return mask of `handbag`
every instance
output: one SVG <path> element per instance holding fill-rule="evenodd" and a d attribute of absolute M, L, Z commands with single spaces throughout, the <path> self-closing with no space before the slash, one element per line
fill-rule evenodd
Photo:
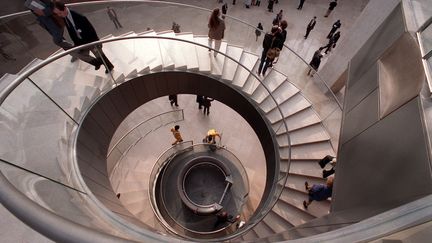
<path fill-rule="evenodd" d="M 271 48 L 267 51 L 266 56 L 268 59 L 273 60 L 278 57 L 279 57 L 280 53 L 280 49 L 278 47 L 274 47 L 272 48 Z M 270 46 L 273 46 L 273 43 L 276 37 L 275 36 L 272 40 L 272 42 Z"/>

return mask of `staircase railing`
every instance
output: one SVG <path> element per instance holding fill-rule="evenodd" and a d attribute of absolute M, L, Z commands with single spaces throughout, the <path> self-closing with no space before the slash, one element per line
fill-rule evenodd
<path fill-rule="evenodd" d="M 38 73 L 42 70 L 46 73 L 51 73 L 54 75 L 61 75 L 56 78 L 59 78 L 64 78 L 60 81 L 73 83 L 75 77 L 63 76 L 58 71 L 55 62 L 68 55 L 69 53 L 96 45 L 117 41 L 136 39 L 152 39 L 181 42 L 193 45 L 197 48 L 209 49 L 207 45 L 204 45 L 185 40 L 167 37 L 153 36 L 137 36 L 133 37 L 122 37 L 99 41 L 77 47 L 50 57 L 46 60 L 34 64 L 23 72 L 0 93 L 0 107 L 5 118 L 11 117 L 9 127 L 13 126 L 17 119 L 22 118 L 20 114 L 32 114 L 36 110 L 43 108 L 48 104 L 52 107 L 48 110 L 56 110 L 54 117 L 61 117 L 59 122 L 55 124 L 58 129 L 66 123 L 72 123 L 79 128 L 73 128 L 79 130 L 83 120 L 90 109 L 100 97 L 91 93 L 92 100 L 85 100 L 78 112 L 75 107 L 68 107 L 64 105 L 63 96 L 57 98 L 54 92 L 54 88 L 45 83 L 39 83 L 36 79 L 47 81 L 38 77 Z M 99 208 L 112 223 L 116 222 L 127 228 L 129 227 L 128 223 L 117 216 L 102 206 L 108 204 L 102 204 L 90 191 L 84 182 L 75 161 L 74 163 L 75 170 L 66 173 L 73 173 L 72 181 L 65 179 L 72 176 L 63 174 L 60 170 L 53 174 L 52 165 L 49 160 L 43 160 L 38 163 L 32 163 L 35 161 L 30 159 L 24 162 L 28 170 L 33 171 L 37 173 L 42 170 L 48 171 L 46 176 L 54 180 L 64 181 L 66 185 L 85 191 L 89 195 L 88 199 L 100 207 Z M 261 213 L 255 214 L 255 218 L 250 220 L 241 230 L 227 238 L 235 237 L 248 230 L 260 221 L 273 206 L 282 191 L 281 187 L 275 186 L 279 184 L 284 185 L 288 174 L 289 166 L 279 168 L 279 160 L 276 156 L 275 167 L 276 182 L 271 188 L 270 196 L 262 205 Z M 280 118 L 283 122 L 283 128 L 289 132 L 288 126 L 283 119 L 283 113 L 268 88 L 263 84 L 263 90 L 271 100 Z M 60 141 L 64 136 L 74 148 L 76 141 L 71 137 L 75 136 L 69 129 L 65 129 L 65 134 L 48 134 L 54 136 L 53 140 Z M 241 63 L 223 53 L 219 52 L 219 54 L 224 55 L 226 59 L 232 61 L 237 64 L 240 69 L 244 69 L 254 81 L 262 84 L 261 80 Z M 119 210 L 115 213 L 128 221 L 147 229 L 147 227 L 136 220 L 131 214 L 126 211 Z M 110 83 L 102 93 L 103 94 L 119 85 L 111 74 L 110 75 Z M 129 229 L 142 235 L 143 230 L 135 226 L 131 226 Z M 27 148 L 24 144 L 18 142 L 18 147 L 14 151 Z M 6 157 L 5 160 L 14 163 L 23 163 Z M 31 100 L 21 101 L 19 97 L 26 97 Z M 285 158 L 290 158 L 290 148 L 285 156 Z M 96 182 L 102 187 L 107 187 L 101 182 Z M 37 100 L 35 107 L 30 103 Z M 287 144 L 290 144 L 289 136 L 287 135 Z M 59 82 L 55 79 L 47 82 Z M 36 136 L 35 139 L 45 139 Z M 144 229 L 144 235 L 149 234 Z M 72 160 L 76 159 L 73 154 Z M 128 234 L 123 237 L 130 237 Z M 15 108 L 10 110 L 11 106 Z M 15 102 L 19 102 L 18 106 Z M 86 172 L 81 170 L 81 173 Z"/>
<path fill-rule="evenodd" d="M 137 33 L 143 32 L 150 28 L 156 31 L 164 31 L 171 28 L 173 21 L 178 23 L 182 32 L 191 32 L 195 34 L 208 35 L 207 21 L 212 10 L 187 4 L 159 1 L 133 0 L 125 1 L 119 0 L 69 4 L 70 7 L 90 17 L 95 28 L 101 36 L 113 34 L 120 35 L 133 31 Z M 279 61 L 274 68 L 287 76 L 290 82 L 301 88 L 301 92 L 312 104 L 330 135 L 333 148 L 337 150 L 340 131 L 341 111 L 341 103 L 326 83 L 317 73 L 312 79 L 305 75 L 310 68 L 308 60 L 313 56 L 300 57 L 289 45 L 284 45 Z M 11 43 L 20 43 L 20 47 L 10 47 L 20 50 L 13 53 L 16 57 L 16 61 L 5 61 L 0 67 L 0 74 L 15 71 L 17 72 L 34 58 L 44 58 L 59 49 L 51 43 L 51 39 L 36 23 L 32 14 L 28 11 L 0 18 L 1 27 L 5 32 L 10 34 L 9 38 Z M 254 26 L 240 19 L 227 15 L 225 19 L 226 27 L 224 39 L 231 45 L 236 45 L 241 47 L 246 51 L 260 56 L 262 51 L 262 38 L 265 33 Z M 117 30 L 110 21 L 105 9 L 109 6 L 116 10 L 120 22 L 124 22 L 122 28 Z M 255 31 L 261 32 L 261 37 L 256 41 Z M 44 44 L 34 46 L 37 41 Z M 28 28 L 29 23 L 34 26 Z M 38 33 L 32 33 L 36 29 Z M 181 21 L 186 18 L 186 22 Z"/>
<path fill-rule="evenodd" d="M 131 128 L 119 138 L 118 137 L 116 141 L 114 137 L 107 155 L 108 173 L 110 175 L 110 179 L 112 183 L 117 184 L 120 182 L 112 179 L 115 177 L 120 178 L 120 179 L 124 177 L 124 172 L 121 161 L 128 151 L 147 135 L 163 126 L 184 120 L 184 112 L 182 108 L 178 110 L 170 111 L 159 114 L 144 120 L 135 125 Z M 119 176 L 115 176 L 117 172 L 121 174 Z M 114 149 L 117 152 L 113 153 Z M 115 185 L 114 188 L 118 188 Z"/>

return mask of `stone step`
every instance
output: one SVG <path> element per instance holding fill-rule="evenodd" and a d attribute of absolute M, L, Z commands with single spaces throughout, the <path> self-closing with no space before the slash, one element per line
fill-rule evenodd
<path fill-rule="evenodd" d="M 265 100 L 269 95 L 269 92 L 273 93 L 286 79 L 286 76 L 276 71 L 271 71 L 265 78 L 262 85 L 261 83 L 255 90 L 252 95 L 252 99 L 254 99 L 259 104 Z M 271 100 L 274 105 L 274 101 L 269 97 L 269 101 Z M 278 101 L 278 99 L 275 100 Z"/>
<path fill-rule="evenodd" d="M 164 64 L 166 63 L 165 58 L 165 57 L 169 57 L 174 65 L 175 68 L 181 70 L 186 70 L 187 66 L 183 52 L 183 47 L 184 43 L 172 40 L 167 40 L 159 39 L 160 46 L 162 58 L 164 59 Z M 167 31 L 159 32 L 156 34 L 159 36 L 167 37 L 176 38 L 176 34 L 171 30 Z"/>
<path fill-rule="evenodd" d="M 237 63 L 232 60 L 228 58 L 226 58 L 223 69 L 222 78 L 222 79 L 227 81 L 228 82 L 232 82 L 233 79 L 235 75 L 238 65 Z M 243 48 L 231 45 L 227 45 L 226 54 L 235 60 L 239 62 L 243 52 Z"/>
<path fill-rule="evenodd" d="M 185 58 L 186 65 L 188 70 L 195 71 L 199 70 L 199 66 L 195 45 L 187 43 L 183 43 L 182 47 L 183 51 L 183 54 Z M 192 33 L 182 32 L 184 33 L 176 33 L 176 38 L 189 41 L 194 43 L 194 38 Z"/>

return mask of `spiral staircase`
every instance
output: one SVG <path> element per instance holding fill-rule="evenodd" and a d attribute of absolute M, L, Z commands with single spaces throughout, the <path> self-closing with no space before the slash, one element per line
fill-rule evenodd
<path fill-rule="evenodd" d="M 75 119 L 79 119 L 88 107 L 113 86 L 109 76 L 111 75 L 117 85 L 141 75 L 168 70 L 199 73 L 218 79 L 245 94 L 262 110 L 272 127 L 277 138 L 281 159 L 281 168 L 289 168 L 288 179 L 276 204 L 263 221 L 240 239 L 247 240 L 266 237 L 286 230 L 327 214 L 330 209 L 330 201 L 316 202 L 306 211 L 301 203 L 308 197 L 304 187 L 304 180 L 313 183 L 324 183 L 320 168 L 316 162 L 325 155 L 335 155 L 329 136 L 319 117 L 308 100 L 297 87 L 290 82 L 289 78 L 277 70 L 277 66 L 258 82 L 254 76 L 245 69 L 256 71 L 259 64 L 259 56 L 223 41 L 220 50 L 224 55 L 220 54 L 215 57 L 205 48 L 184 42 L 167 39 L 126 39 L 130 37 L 143 36 L 147 37 L 158 36 L 190 41 L 204 45 L 207 45 L 207 37 L 185 33 L 175 33 L 171 31 L 155 32 L 151 30 L 141 33 L 131 32 L 121 36 L 124 40 L 105 43 L 103 49 L 116 68 L 110 75 L 104 74 L 102 69 L 97 71 L 91 66 L 80 61 L 70 63 L 70 58 L 61 58 L 31 75 L 31 79 L 67 112 Z M 148 176 L 150 172 L 129 168 L 115 192 L 121 194 L 121 202 L 136 218 L 158 231 L 162 231 L 162 228 L 152 214 L 147 195 L 148 184 L 141 183 L 140 178 Z M 73 129 L 66 122 L 65 127 L 49 128 L 55 131 L 61 130 L 64 134 L 58 143 L 60 165 L 67 166 L 67 160 L 62 153 L 70 146 L 68 139 Z M 282 118 L 262 84 L 266 86 L 275 98 L 280 107 L 289 132 L 284 128 Z M 21 97 L 19 102 L 30 111 L 35 102 Z M 4 75 L 0 84 L 5 85 L 15 79 L 17 75 Z M 28 126 L 33 126 L 33 118 L 30 112 L 25 115 Z M 36 59 L 25 68 L 23 72 L 43 61 Z M 291 148 L 291 165 L 287 156 Z M 2 109 L 2 117 L 7 118 L 6 111 Z M 289 135 L 291 142 L 291 147 L 285 137 Z M 14 122 L 9 118 L 9 125 Z M 103 39 L 114 38 L 110 36 Z M 64 173 L 68 170 L 63 168 Z"/>
<path fill-rule="evenodd" d="M 326 155 L 336 155 L 341 119 L 340 108 L 328 88 L 317 76 L 313 78 L 306 77 L 307 64 L 288 47 L 282 51 L 280 61 L 263 76 L 256 75 L 261 49 L 255 40 L 255 28 L 237 19 L 227 16 L 227 32 L 217 56 L 213 56 L 214 51 L 207 48 L 207 35 L 200 35 L 208 30 L 206 26 L 191 25 L 189 32 L 175 33 L 171 31 L 132 31 L 118 36 L 108 35 L 103 38 L 103 50 L 116 68 L 107 75 L 103 67 L 99 70 L 79 60 L 71 63 L 70 56 L 40 44 L 43 52 L 53 53 L 47 60 L 31 58 L 24 52 L 21 58 L 27 65 L 15 74 L 6 74 L 0 80 L 0 170 L 0 198 L 4 206 L 24 222 L 54 241 L 93 242 L 124 242 L 223 241 L 270 242 L 292 240 L 311 242 L 349 242 L 375 239 L 427 221 L 430 214 L 430 196 L 374 216 L 383 211 L 354 208 L 346 211 L 331 212 L 331 199 L 311 204 L 307 210 L 301 204 L 308 196 L 304 186 L 305 180 L 312 184 L 325 183 L 317 161 Z M 254 129 L 265 152 L 271 147 L 274 157 L 270 161 L 266 155 L 266 169 L 274 174 L 266 183 L 265 195 L 253 204 L 248 202 L 242 207 L 241 218 L 247 222 L 244 227 L 235 230 L 235 225 L 214 237 L 199 236 L 173 230 L 151 206 L 152 196 L 148 181 L 154 175 L 148 165 L 137 159 L 128 157 L 128 152 L 137 142 L 132 142 L 111 157 L 100 146 L 98 139 L 109 140 L 111 131 L 122 131 L 121 122 L 132 110 L 126 110 L 141 105 L 151 109 L 151 101 L 143 96 L 155 98 L 174 93 L 200 94 L 204 88 L 212 89 L 227 100 L 227 105 L 238 102 L 240 107 L 231 107 L 253 127 L 255 117 L 246 113 L 259 114 L 258 129 Z M 182 4 L 137 0 L 119 4 L 127 14 L 131 7 L 141 11 L 131 11 L 129 19 L 134 19 L 135 12 L 140 12 L 141 19 L 155 29 L 167 29 L 167 24 L 158 18 L 174 11 L 179 20 L 195 17 L 197 21 L 207 19 L 209 10 Z M 97 18 L 106 13 L 98 5 L 90 16 Z M 272 143 L 263 143 L 260 135 L 269 133 Z M 104 33 L 113 33 L 104 24 L 96 27 Z M 31 17 L 21 13 L 18 17 L 25 23 Z M 340 203 L 343 198 L 335 196 L 334 203 Z M 160 114 L 160 109 L 156 106 L 153 113 Z M 254 181 L 251 175 L 250 186 L 252 191 Z M 265 174 L 257 168 L 253 173 Z M 165 122 L 160 128 L 168 130 Z M 241 114 L 241 107 L 248 111 Z M 143 120 L 149 115 L 143 112 Z M 166 81 L 180 77 L 174 82 Z"/>

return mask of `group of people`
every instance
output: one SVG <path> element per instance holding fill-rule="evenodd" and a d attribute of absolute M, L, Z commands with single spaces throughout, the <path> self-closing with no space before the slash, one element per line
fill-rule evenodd
<path fill-rule="evenodd" d="M 332 26 L 331 30 L 327 36 L 328 41 L 327 45 L 321 47 L 316 51 L 315 52 L 310 63 L 309 63 L 311 67 L 308 72 L 307 75 L 309 75 L 313 76 L 313 71 L 317 71 L 320 65 L 322 57 L 321 51 L 325 49 L 324 53 L 326 54 L 334 48 L 336 47 L 336 44 L 340 37 L 340 31 L 337 30 L 341 27 L 341 23 L 338 19 Z M 305 39 L 306 39 L 311 29 L 309 29 L 309 24 L 306 32 Z M 315 21 L 316 17 L 315 17 L 311 20 L 310 25 L 311 23 L 313 24 L 312 29 L 315 24 Z"/>
<path fill-rule="evenodd" d="M 273 64 L 276 63 L 282 49 L 287 36 L 287 32 L 286 29 L 288 25 L 287 21 L 282 19 L 283 15 L 283 11 L 281 10 L 273 21 L 274 26 L 272 28 L 270 32 L 265 34 L 262 45 L 263 46 L 263 50 L 261 55 L 260 62 L 257 72 L 258 75 L 265 75 L 266 71 L 267 71 L 268 67 L 272 67 Z"/>
<path fill-rule="evenodd" d="M 215 129 L 210 129 L 202 141 L 204 143 L 212 145 L 216 145 L 216 138 L 220 139 L 219 140 L 219 143 L 221 143 L 221 134 Z M 180 126 L 178 125 L 176 125 L 170 129 L 175 139 L 175 140 L 172 144 L 173 146 L 182 142 L 183 142 L 183 140 L 180 131 L 179 132 Z"/>
<path fill-rule="evenodd" d="M 203 109 L 203 113 L 208 116 L 210 112 L 211 102 L 215 100 L 214 99 L 207 96 L 197 95 L 196 97 L 196 101 L 198 104 L 198 108 L 199 110 Z M 176 107 L 180 106 L 178 104 L 178 99 L 177 94 L 172 94 L 168 96 L 169 101 L 171 106 L 175 105 Z"/>

